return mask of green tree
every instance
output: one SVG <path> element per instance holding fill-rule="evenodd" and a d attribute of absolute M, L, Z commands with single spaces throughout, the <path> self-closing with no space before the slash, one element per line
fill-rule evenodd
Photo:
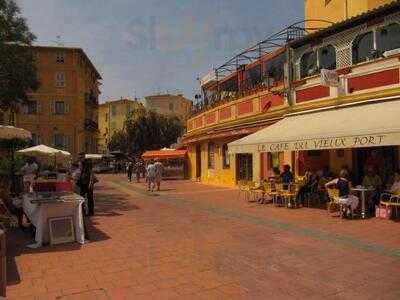
<path fill-rule="evenodd" d="M 4 111 L 10 111 L 10 123 L 14 125 L 14 115 L 17 110 L 19 105 L 27 102 L 28 98 L 27 93 L 38 89 L 40 84 L 37 75 L 35 62 L 31 46 L 35 38 L 34 34 L 30 32 L 25 20 L 22 16 L 19 8 L 14 0 L 0 0 L 0 109 Z"/>
<path fill-rule="evenodd" d="M 152 110 L 147 110 L 144 108 L 139 108 L 139 109 L 131 113 L 125 123 L 124 130 L 116 132 L 112 137 L 108 146 L 111 151 L 119 150 L 132 156 L 140 155 L 147 150 L 155 150 L 167 147 L 176 142 L 177 138 L 181 136 L 184 128 L 182 122 L 179 118 L 166 116 L 158 113 Z"/>

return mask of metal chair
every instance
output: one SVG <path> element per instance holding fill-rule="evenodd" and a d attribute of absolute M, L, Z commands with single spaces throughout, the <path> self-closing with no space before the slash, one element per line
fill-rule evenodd
<path fill-rule="evenodd" d="M 339 190 L 337 189 L 329 189 L 328 187 L 327 191 L 329 199 L 328 206 L 328 214 L 330 211 L 330 206 L 333 205 L 338 205 L 339 207 L 340 216 L 342 217 L 342 208 L 339 202 Z"/>
<path fill-rule="evenodd" d="M 286 191 L 283 191 L 282 196 L 284 200 L 285 206 L 289 208 L 296 208 L 300 205 L 298 205 L 297 196 L 298 195 L 299 185 L 295 183 L 291 183 Z"/>
<path fill-rule="evenodd" d="M 245 180 L 239 180 L 238 183 L 238 189 L 239 187 L 238 195 L 238 199 L 240 199 L 241 194 L 244 194 L 245 198 L 246 201 L 247 199 L 248 194 L 248 190 L 247 181 Z"/>
<path fill-rule="evenodd" d="M 278 200 L 280 199 L 281 201 L 280 206 L 284 205 L 283 204 L 284 199 L 283 199 L 282 195 L 284 191 L 283 184 L 281 183 L 275 183 L 275 191 L 271 193 L 271 195 L 273 199 L 273 204 L 277 206 L 278 204 Z"/>

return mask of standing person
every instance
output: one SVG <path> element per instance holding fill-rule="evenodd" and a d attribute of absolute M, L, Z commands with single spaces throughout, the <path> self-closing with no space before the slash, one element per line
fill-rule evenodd
<path fill-rule="evenodd" d="M 147 175 L 148 191 L 149 191 L 153 192 L 154 190 L 155 184 L 156 168 L 153 160 L 150 160 L 150 161 L 147 166 Z"/>
<path fill-rule="evenodd" d="M 33 190 L 33 183 L 34 181 L 37 176 L 38 170 L 38 166 L 34 160 L 33 158 L 28 158 L 27 162 L 21 169 L 22 174 L 23 172 L 23 178 L 24 188 L 26 192 L 32 192 Z"/>
<path fill-rule="evenodd" d="M 138 158 L 135 165 L 136 179 L 138 184 L 140 181 L 140 177 L 142 170 L 143 166 L 142 162 L 140 158 Z"/>
<path fill-rule="evenodd" d="M 156 172 L 155 181 L 157 185 L 157 191 L 160 191 L 160 186 L 162 179 L 163 170 L 164 168 L 162 163 L 157 159 L 156 160 L 154 166 L 155 166 Z"/>
<path fill-rule="evenodd" d="M 92 166 L 91 161 L 84 158 L 84 154 L 81 158 L 80 165 L 79 170 L 80 168 L 79 176 L 77 184 L 79 188 L 80 194 L 80 195 L 86 199 L 87 203 L 88 211 L 89 216 L 93 213 L 94 209 L 94 205 L 93 192 L 91 192 L 90 187 L 91 189 L 92 175 L 93 177 Z"/>
<path fill-rule="evenodd" d="M 127 176 L 129 181 L 131 182 L 132 180 L 132 176 L 134 165 L 132 161 L 129 161 L 127 164 Z"/>
<path fill-rule="evenodd" d="M 287 165 L 287 164 L 283 166 L 283 171 L 280 176 L 281 176 L 281 180 L 283 184 L 283 188 L 286 190 L 288 189 L 290 184 L 293 182 L 294 178 L 292 171 L 291 173 L 291 169 L 290 165 Z"/>

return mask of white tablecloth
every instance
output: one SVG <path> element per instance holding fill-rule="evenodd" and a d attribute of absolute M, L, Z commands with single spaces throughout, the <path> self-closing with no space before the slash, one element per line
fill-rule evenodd
<path fill-rule="evenodd" d="M 76 241 L 81 244 L 84 244 L 84 230 L 82 210 L 82 205 L 84 202 L 84 198 L 77 194 L 69 195 L 65 197 L 69 199 L 65 202 L 45 203 L 31 203 L 31 200 L 35 200 L 35 194 L 25 194 L 23 198 L 22 205 L 24 212 L 36 228 L 36 235 L 35 237 L 36 245 L 31 246 L 34 248 L 42 246 L 43 243 L 49 243 L 49 232 L 48 219 L 56 217 L 72 216 L 74 224 L 75 236 Z M 63 199 L 63 195 L 59 198 Z"/>

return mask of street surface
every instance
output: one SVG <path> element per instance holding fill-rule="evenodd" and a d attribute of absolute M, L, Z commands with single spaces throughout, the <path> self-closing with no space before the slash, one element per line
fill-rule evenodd
<path fill-rule="evenodd" d="M 144 184 L 129 183 L 123 175 L 101 175 L 96 190 L 96 213 L 89 223 L 90 243 L 83 246 L 69 244 L 35 250 L 25 248 L 31 241 L 28 233 L 17 232 L 9 236 L 8 263 L 8 299 L 263 299 L 400 299 L 400 223 L 376 219 L 358 220 L 343 220 L 328 215 L 326 210 L 306 208 L 292 210 L 245 202 L 243 198 L 238 199 L 238 190 L 208 186 L 188 181 L 163 181 L 161 192 L 148 193 Z"/>

